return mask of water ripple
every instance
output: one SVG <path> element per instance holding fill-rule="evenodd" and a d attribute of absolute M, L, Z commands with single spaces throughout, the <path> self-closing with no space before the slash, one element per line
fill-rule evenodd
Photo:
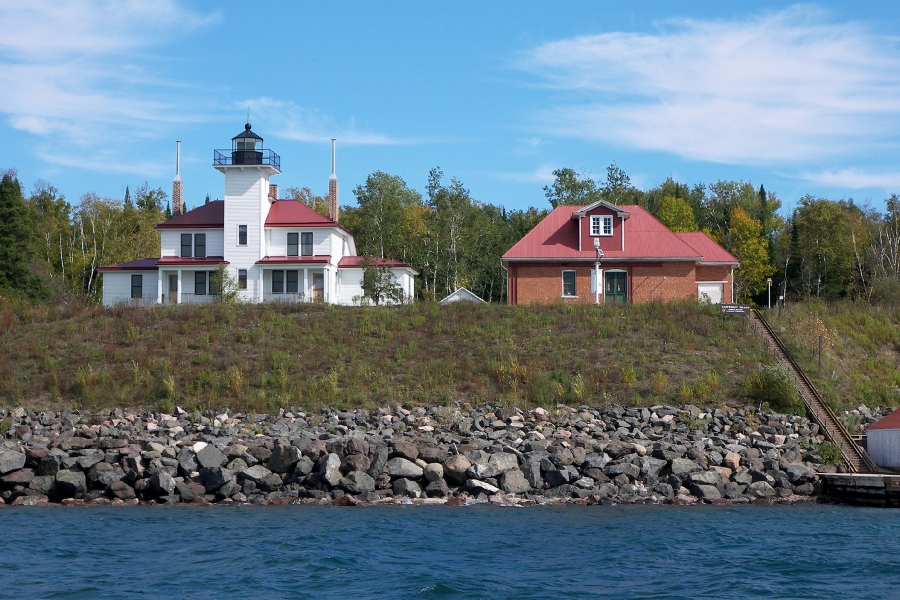
<path fill-rule="evenodd" d="M 0 598 L 392 598 L 490 599 L 569 598 L 895 598 L 900 581 L 900 527 L 896 511 L 825 506 L 767 507 L 548 507 L 518 510 L 489 507 L 386 507 L 354 509 L 308 506 L 191 508 L 164 507 L 4 509 L 0 514 L 0 571 L 14 577 L 16 587 L 0 586 Z"/>

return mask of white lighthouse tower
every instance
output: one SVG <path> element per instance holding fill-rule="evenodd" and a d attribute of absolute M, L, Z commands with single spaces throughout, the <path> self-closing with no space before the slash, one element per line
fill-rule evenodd
<path fill-rule="evenodd" d="M 228 272 L 237 281 L 239 271 L 246 271 L 247 286 L 240 293 L 244 300 L 259 302 L 263 301 L 263 279 L 261 267 L 255 263 L 266 254 L 265 223 L 270 204 L 270 177 L 280 174 L 280 157 L 271 150 L 263 149 L 263 139 L 251 130 L 251 125 L 247 123 L 243 132 L 232 138 L 232 150 L 215 150 L 213 167 L 225 175 L 224 216 L 224 259 L 228 264 Z"/>

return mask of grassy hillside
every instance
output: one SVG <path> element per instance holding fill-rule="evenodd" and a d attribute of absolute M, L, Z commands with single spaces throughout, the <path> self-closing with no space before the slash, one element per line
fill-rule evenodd
<path fill-rule="evenodd" d="M 59 308 L 8 304 L 0 306 L 0 404 L 25 403 L 37 406 L 78 404 L 85 407 L 136 406 L 163 408 L 224 407 L 265 412 L 288 406 L 372 407 L 391 403 L 444 404 L 456 400 L 471 404 L 493 400 L 517 405 L 592 404 L 723 403 L 741 401 L 746 375 L 771 358 L 759 340 L 748 331 L 740 318 L 720 319 L 716 308 L 684 303 L 601 307 L 583 306 L 511 307 L 494 305 L 441 307 L 430 302 L 395 308 L 347 308 L 316 305 L 184 306 L 149 309 L 107 309 L 97 306 Z"/>
<path fill-rule="evenodd" d="M 857 406 L 862 403 L 868 406 L 897 406 L 900 402 L 900 307 L 881 307 L 849 302 L 829 303 L 788 304 L 780 315 L 776 309 L 766 316 L 794 357 L 833 407 L 842 409 Z M 818 372 L 818 335 L 823 335 L 822 371 Z"/>

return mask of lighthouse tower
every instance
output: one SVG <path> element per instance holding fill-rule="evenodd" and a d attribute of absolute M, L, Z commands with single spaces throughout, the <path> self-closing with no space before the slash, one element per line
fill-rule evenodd
<path fill-rule="evenodd" d="M 215 150 L 213 167 L 225 175 L 224 216 L 224 259 L 228 264 L 228 270 L 233 279 L 238 280 L 238 271 L 246 271 L 247 288 L 240 292 L 245 300 L 261 302 L 263 298 L 262 270 L 256 263 L 266 253 L 265 222 L 270 206 L 270 177 L 280 174 L 280 157 L 275 152 L 263 148 L 263 139 L 252 131 L 251 126 L 248 122 L 243 131 L 233 138 L 231 150 Z"/>

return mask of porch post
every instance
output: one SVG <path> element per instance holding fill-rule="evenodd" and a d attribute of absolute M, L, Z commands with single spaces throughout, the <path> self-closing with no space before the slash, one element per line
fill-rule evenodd
<path fill-rule="evenodd" d="M 309 300 L 308 273 L 308 269 L 304 268 L 303 271 L 303 297 L 304 301 L 308 302 Z"/>
<path fill-rule="evenodd" d="M 177 288 L 176 303 L 181 305 L 182 301 L 182 275 L 183 271 L 180 269 L 178 269 L 177 274 Z"/>
<path fill-rule="evenodd" d="M 156 304 L 162 304 L 163 286 L 163 271 L 158 268 L 158 282 L 157 297 Z"/>
<path fill-rule="evenodd" d="M 259 274 L 257 289 L 257 302 L 261 304 L 264 300 L 264 271 L 262 267 L 260 267 Z"/>

